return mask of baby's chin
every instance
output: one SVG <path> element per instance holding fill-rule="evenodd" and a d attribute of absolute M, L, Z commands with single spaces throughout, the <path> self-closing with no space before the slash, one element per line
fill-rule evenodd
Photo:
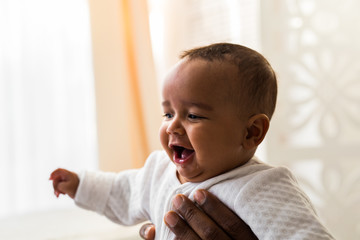
<path fill-rule="evenodd" d="M 198 182 L 202 182 L 210 178 L 211 178 L 211 176 L 207 176 L 206 173 L 205 173 L 199 169 L 196 169 L 199 171 L 194 171 L 188 172 L 190 171 L 185 171 L 183 167 L 177 165 L 177 177 L 178 179 L 182 184 L 187 182 L 191 182 L 195 183 Z"/>

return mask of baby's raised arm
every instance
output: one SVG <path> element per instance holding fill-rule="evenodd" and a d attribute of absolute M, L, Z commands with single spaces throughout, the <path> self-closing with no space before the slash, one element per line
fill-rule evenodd
<path fill-rule="evenodd" d="M 51 173 L 50 178 L 53 182 L 54 193 L 58 198 L 60 194 L 66 194 L 72 198 L 74 198 L 78 187 L 79 185 L 79 178 L 77 174 L 68 170 L 59 168 Z"/>

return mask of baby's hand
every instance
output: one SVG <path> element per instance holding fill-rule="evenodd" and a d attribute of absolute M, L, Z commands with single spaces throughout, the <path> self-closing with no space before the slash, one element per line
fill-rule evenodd
<path fill-rule="evenodd" d="M 66 194 L 70 196 L 72 198 L 74 198 L 79 184 L 79 179 L 76 173 L 71 172 L 67 170 L 58 168 L 60 169 L 58 169 L 51 173 L 50 178 L 53 182 L 54 193 L 58 198 L 60 194 Z"/>

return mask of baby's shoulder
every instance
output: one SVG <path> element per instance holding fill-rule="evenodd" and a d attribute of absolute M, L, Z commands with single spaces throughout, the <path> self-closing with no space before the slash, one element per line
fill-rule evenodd
<path fill-rule="evenodd" d="M 268 178 L 273 179 L 284 178 L 288 178 L 295 179 L 294 175 L 293 174 L 290 169 L 285 166 L 276 166 L 260 161 L 258 158 L 254 157 L 246 164 L 242 167 L 246 168 L 249 175 L 253 173 L 254 173 L 254 176 L 265 176 Z"/>
<path fill-rule="evenodd" d="M 219 188 L 224 189 L 231 189 L 231 192 L 238 192 L 238 193 L 246 191 L 249 189 L 258 191 L 265 190 L 269 190 L 269 188 L 275 188 L 279 186 L 298 187 L 298 183 L 295 177 L 292 173 L 287 167 L 281 166 L 273 166 L 255 159 L 252 159 L 246 164 L 225 174 L 221 176 L 218 176 L 212 187 L 215 189 Z"/>

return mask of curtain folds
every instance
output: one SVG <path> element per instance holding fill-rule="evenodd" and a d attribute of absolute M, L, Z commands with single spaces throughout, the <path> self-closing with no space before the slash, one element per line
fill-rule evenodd
<path fill-rule="evenodd" d="M 94 93 L 88 4 L 86 0 L 71 1 L 21 0 L 0 0 L 0 190 L 0 217 L 23 213 L 67 206 L 73 206 L 71 202 L 64 199 L 56 199 L 53 195 L 52 185 L 48 180 L 50 172 L 58 167 L 65 167 L 77 171 L 81 169 L 97 169 L 97 148 Z"/>
<path fill-rule="evenodd" d="M 110 171 L 116 171 L 129 168 L 141 167 L 150 152 L 160 147 L 157 133 L 161 120 L 161 115 L 158 89 L 153 62 L 148 19 L 147 2 L 143 0 L 130 1 L 132 0 L 104 1 L 89 0 L 90 7 L 92 30 L 95 81 L 96 89 L 97 119 L 100 169 Z"/>

